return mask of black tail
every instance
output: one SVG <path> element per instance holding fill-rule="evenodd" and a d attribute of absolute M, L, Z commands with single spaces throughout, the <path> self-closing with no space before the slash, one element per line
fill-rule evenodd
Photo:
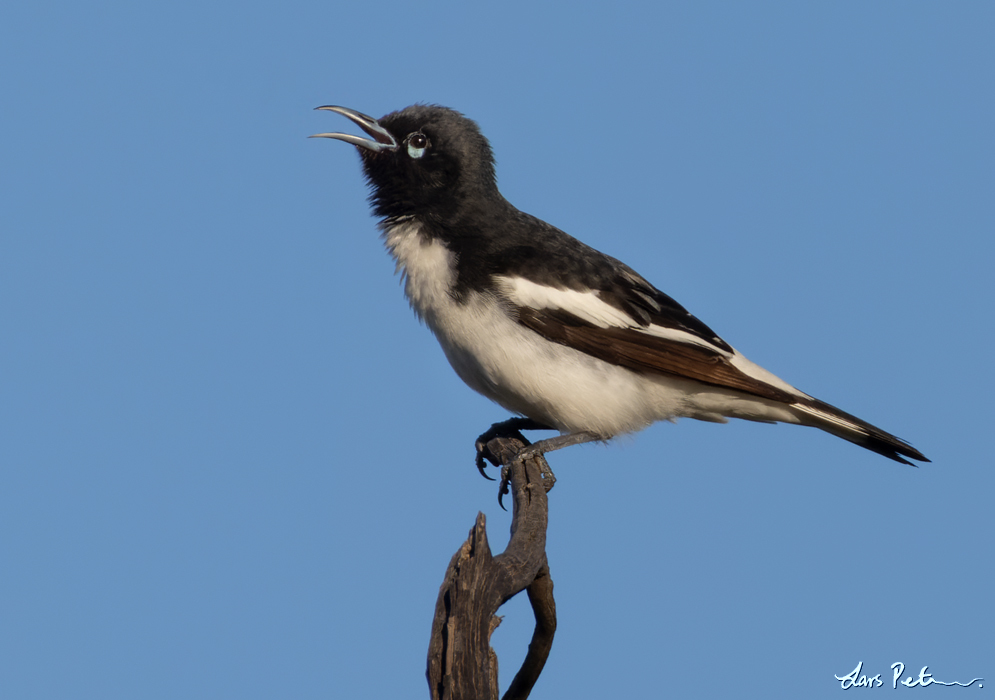
<path fill-rule="evenodd" d="M 917 466 L 902 457 L 908 457 L 919 461 L 930 462 L 924 455 L 905 441 L 824 402 L 814 399 L 792 404 L 802 424 L 816 427 L 898 462 L 912 466 Z"/>

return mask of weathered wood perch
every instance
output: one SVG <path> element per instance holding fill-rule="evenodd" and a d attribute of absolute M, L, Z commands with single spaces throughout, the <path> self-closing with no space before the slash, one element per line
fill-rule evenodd
<path fill-rule="evenodd" d="M 484 514 L 479 513 L 467 540 L 453 556 L 439 592 L 431 634 L 426 675 L 432 700 L 498 700 L 497 658 L 488 641 L 500 621 L 495 615 L 501 604 L 526 589 L 537 622 L 525 661 L 504 696 L 504 700 L 519 700 L 527 698 L 547 659 L 556 627 L 555 605 L 545 550 L 548 505 L 546 493 L 553 481 L 542 476 L 548 469 L 542 456 L 506 466 L 513 502 L 511 537 L 504 553 L 492 556 L 487 540 Z M 514 437 L 497 437 L 488 441 L 486 447 L 497 463 L 506 464 L 527 443 Z"/>

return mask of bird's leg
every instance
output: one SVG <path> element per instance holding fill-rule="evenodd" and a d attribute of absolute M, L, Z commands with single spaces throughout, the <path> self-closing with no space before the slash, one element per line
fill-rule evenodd
<path fill-rule="evenodd" d="M 522 417 L 515 417 L 504 421 L 492 424 L 488 430 L 477 439 L 478 451 L 480 445 L 496 437 L 504 437 L 523 430 L 551 430 L 555 429 L 530 418 Z"/>
<path fill-rule="evenodd" d="M 499 462 L 486 449 L 487 443 L 491 440 L 498 437 L 509 437 L 521 440 L 526 446 L 530 445 L 529 441 L 522 436 L 520 430 L 550 430 L 554 429 L 529 418 L 512 418 L 505 421 L 492 424 L 490 428 L 477 438 L 475 445 L 477 451 L 475 462 L 480 474 L 490 480 L 494 480 L 485 473 L 485 457 L 496 466 L 500 466 Z"/>
<path fill-rule="evenodd" d="M 581 431 L 538 441 L 525 447 L 517 453 L 515 460 L 522 460 L 574 445 L 597 441 L 602 441 L 607 438 L 585 431 Z"/>

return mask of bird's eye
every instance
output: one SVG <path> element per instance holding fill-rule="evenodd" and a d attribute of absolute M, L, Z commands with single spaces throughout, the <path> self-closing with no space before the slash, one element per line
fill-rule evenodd
<path fill-rule="evenodd" d="M 428 138 L 422 132 L 414 132 L 408 136 L 406 140 L 407 150 L 409 156 L 414 159 L 420 158 L 424 155 L 425 151 L 429 144 Z"/>

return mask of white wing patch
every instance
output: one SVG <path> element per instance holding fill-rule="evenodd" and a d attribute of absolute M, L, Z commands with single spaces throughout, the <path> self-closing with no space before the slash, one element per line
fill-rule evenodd
<path fill-rule="evenodd" d="M 673 328 L 665 327 L 651 324 L 649 327 L 636 329 L 646 334 L 668 340 L 695 345 L 711 350 L 722 355 L 727 358 L 732 358 L 733 354 L 689 332 Z"/>
<path fill-rule="evenodd" d="M 615 327 L 678 342 L 700 346 L 730 358 L 732 354 L 689 332 L 657 325 L 641 326 L 628 314 L 602 300 L 595 291 L 583 292 L 546 286 L 518 277 L 494 276 L 499 289 L 510 300 L 519 306 L 537 309 L 558 309 L 569 313 L 587 322 L 602 328 Z"/>
<path fill-rule="evenodd" d="M 520 277 L 495 276 L 494 280 L 499 290 L 516 305 L 536 309 L 557 309 L 565 311 L 589 323 L 602 328 L 614 327 L 627 328 L 637 327 L 635 320 L 623 311 L 603 301 L 595 291 L 584 292 L 566 289 L 559 289 L 536 283 Z"/>
<path fill-rule="evenodd" d="M 508 299 L 517 305 L 537 309 L 558 309 L 569 313 L 589 323 L 602 328 L 614 327 L 667 340 L 701 347 L 721 355 L 733 366 L 747 376 L 793 395 L 806 398 L 810 397 L 735 351 L 729 352 L 692 333 L 678 329 L 656 325 L 642 327 L 628 314 L 604 301 L 593 291 L 584 292 L 548 287 L 520 277 L 494 276 L 497 287 Z"/>

